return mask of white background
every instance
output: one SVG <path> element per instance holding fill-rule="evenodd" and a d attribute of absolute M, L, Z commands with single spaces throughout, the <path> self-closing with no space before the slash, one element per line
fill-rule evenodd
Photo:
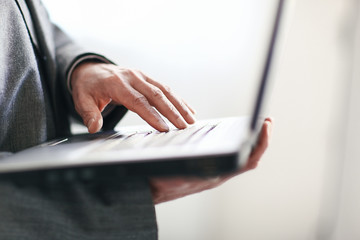
<path fill-rule="evenodd" d="M 353 34 L 356 12 L 356 1 L 332 0 L 304 0 L 296 2 L 289 1 L 285 26 L 281 40 L 281 58 L 277 59 L 273 74 L 274 85 L 268 103 L 268 114 L 276 119 L 271 145 L 258 169 L 242 175 L 216 189 L 157 206 L 157 212 L 160 240 L 197 240 L 238 239 L 273 240 L 334 239 L 360 239 L 360 234 L 357 226 L 359 213 L 357 185 L 360 181 L 356 161 L 359 155 L 356 140 L 358 129 L 355 119 L 359 119 L 358 104 L 358 81 L 352 80 Z M 250 113 L 255 88 L 260 72 L 276 1 L 262 0 L 224 0 L 220 1 L 190 0 L 175 1 L 155 0 L 147 1 L 143 0 L 63 1 L 45 0 L 52 18 L 80 43 L 94 51 L 102 52 L 121 66 L 140 69 L 155 79 L 169 85 L 198 111 L 197 118 L 222 117 Z M 144 123 L 135 114 L 129 114 L 120 124 L 124 125 Z"/>

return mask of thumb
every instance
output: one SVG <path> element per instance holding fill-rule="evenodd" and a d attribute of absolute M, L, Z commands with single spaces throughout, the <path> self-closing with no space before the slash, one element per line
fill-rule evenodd
<path fill-rule="evenodd" d="M 97 115 L 93 114 L 95 115 L 88 120 L 84 120 L 84 122 L 87 128 L 89 133 L 95 133 L 99 131 L 102 127 L 103 123 L 103 119 L 101 114 Z"/>
<path fill-rule="evenodd" d="M 80 101 L 79 102 L 76 109 L 79 114 L 82 118 L 84 123 L 88 129 L 89 134 L 90 133 L 95 133 L 99 131 L 102 127 L 103 123 L 103 119 L 100 110 L 92 99 L 89 99 Z"/>

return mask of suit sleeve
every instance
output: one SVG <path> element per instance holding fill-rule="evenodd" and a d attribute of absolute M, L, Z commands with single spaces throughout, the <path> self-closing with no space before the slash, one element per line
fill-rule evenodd
<path fill-rule="evenodd" d="M 71 115 L 76 119 L 81 121 L 81 117 L 77 114 L 75 110 L 74 105 L 69 87 L 69 78 L 73 69 L 79 64 L 84 61 L 93 61 L 113 63 L 102 55 L 88 51 L 84 49 L 76 44 L 58 27 L 54 24 L 53 31 L 55 43 L 56 58 L 57 68 L 57 77 L 61 84 L 64 95 L 66 102 L 67 107 Z M 103 114 L 104 121 L 103 130 L 112 130 L 125 114 L 126 114 L 127 110 L 124 106 L 120 106 L 110 105 L 109 108 L 104 111 Z"/>

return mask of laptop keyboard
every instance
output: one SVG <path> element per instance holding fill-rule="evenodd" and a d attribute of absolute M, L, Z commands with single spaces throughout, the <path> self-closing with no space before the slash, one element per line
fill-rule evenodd
<path fill-rule="evenodd" d="M 167 132 L 150 131 L 146 132 L 137 132 L 127 135 L 116 135 L 111 138 L 107 139 L 95 150 L 96 152 L 107 151 L 117 151 L 132 148 L 160 147 L 169 146 L 177 146 L 189 144 L 193 144 L 199 141 L 215 128 L 217 125 L 212 124 L 210 125 L 194 125 L 182 130 L 178 129 L 173 129 Z"/>

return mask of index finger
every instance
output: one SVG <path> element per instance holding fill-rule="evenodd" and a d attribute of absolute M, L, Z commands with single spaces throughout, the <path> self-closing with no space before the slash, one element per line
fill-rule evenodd
<path fill-rule="evenodd" d="M 130 110 L 136 113 L 143 119 L 153 127 L 159 131 L 163 132 L 169 130 L 168 126 L 158 113 L 150 104 L 145 96 L 131 87 L 124 85 L 123 88 L 118 89 L 114 89 L 115 93 L 112 96 L 112 100 L 118 103 L 123 105 Z M 118 97 L 123 95 L 123 98 Z"/>

